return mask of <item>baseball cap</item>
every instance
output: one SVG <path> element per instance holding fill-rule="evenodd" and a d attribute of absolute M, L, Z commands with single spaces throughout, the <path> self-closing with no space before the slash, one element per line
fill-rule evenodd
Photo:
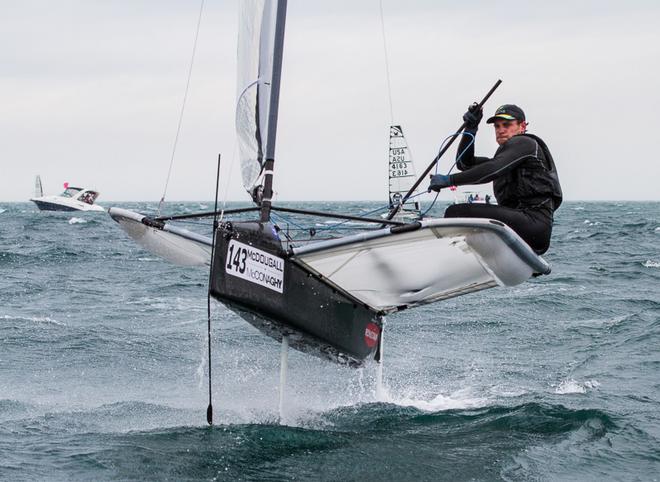
<path fill-rule="evenodd" d="M 487 123 L 493 123 L 497 119 L 512 120 L 525 121 L 525 115 L 522 109 L 516 105 L 510 104 L 506 104 L 499 107 L 496 111 L 494 115 L 487 120 Z"/>

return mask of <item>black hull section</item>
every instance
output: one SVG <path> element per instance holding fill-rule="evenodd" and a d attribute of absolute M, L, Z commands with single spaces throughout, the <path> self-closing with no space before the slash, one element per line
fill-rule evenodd
<path fill-rule="evenodd" d="M 78 211 L 78 209 L 72 208 L 70 207 L 48 202 L 40 201 L 33 200 L 33 201 L 41 211 Z"/>
<path fill-rule="evenodd" d="M 378 313 L 367 307 L 289 258 L 285 252 L 272 224 L 268 223 L 249 222 L 221 225 L 217 231 L 211 283 L 211 295 L 225 304 L 262 332 L 279 341 L 283 335 L 289 336 L 289 344 L 295 349 L 340 363 L 359 366 L 369 357 L 375 354 L 382 326 L 382 319 Z"/>

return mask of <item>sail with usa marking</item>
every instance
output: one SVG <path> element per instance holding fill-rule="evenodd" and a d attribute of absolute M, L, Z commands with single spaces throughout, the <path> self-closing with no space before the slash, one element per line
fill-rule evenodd
<path fill-rule="evenodd" d="M 389 153 L 389 199 L 390 209 L 400 204 L 404 197 L 412 187 L 417 179 L 413 161 L 411 156 L 410 151 L 401 126 L 393 124 L 390 128 Z M 420 202 L 414 198 L 409 198 L 406 202 L 400 209 L 396 216 L 400 219 L 415 219 L 420 217 Z"/>

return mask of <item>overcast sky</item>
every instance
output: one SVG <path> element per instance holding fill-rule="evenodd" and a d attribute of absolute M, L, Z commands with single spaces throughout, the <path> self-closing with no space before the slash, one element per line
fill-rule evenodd
<path fill-rule="evenodd" d="M 554 154 L 567 200 L 627 199 L 660 200 L 660 160 L 655 140 L 660 132 L 660 1 L 463 2 L 432 0 L 383 0 L 395 123 L 402 125 L 420 172 L 434 156 L 442 140 L 459 126 L 466 106 L 481 97 L 499 77 L 504 81 L 485 109 L 488 115 L 501 103 L 517 103 L 526 111 L 531 131 L 545 139 Z M 159 200 L 164 187 L 185 86 L 199 8 L 198 0 L 102 0 L 0 0 L 0 175 L 3 182 L 0 201 L 26 201 L 33 193 L 34 176 L 40 173 L 46 193 L 58 193 L 64 181 L 99 189 L 102 201 Z M 378 0 L 289 0 L 274 186 L 280 200 L 386 200 L 388 127 L 391 122 Z M 213 196 L 217 153 L 223 153 L 222 178 L 230 200 L 249 200 L 241 188 L 239 166 L 231 167 L 236 148 L 234 129 L 237 13 L 235 1 L 206 0 L 187 105 L 167 197 L 171 200 L 210 200 Z M 482 125 L 476 152 L 489 156 L 497 149 L 490 126 Z M 446 173 L 454 153 L 439 166 Z"/>

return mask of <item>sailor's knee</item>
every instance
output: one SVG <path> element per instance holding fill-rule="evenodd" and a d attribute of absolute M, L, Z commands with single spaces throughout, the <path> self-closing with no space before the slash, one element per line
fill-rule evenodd
<path fill-rule="evenodd" d="M 460 217 L 469 217 L 468 210 L 465 206 L 470 206 L 467 204 L 453 204 L 448 207 L 445 211 L 444 216 L 445 218 Z"/>

